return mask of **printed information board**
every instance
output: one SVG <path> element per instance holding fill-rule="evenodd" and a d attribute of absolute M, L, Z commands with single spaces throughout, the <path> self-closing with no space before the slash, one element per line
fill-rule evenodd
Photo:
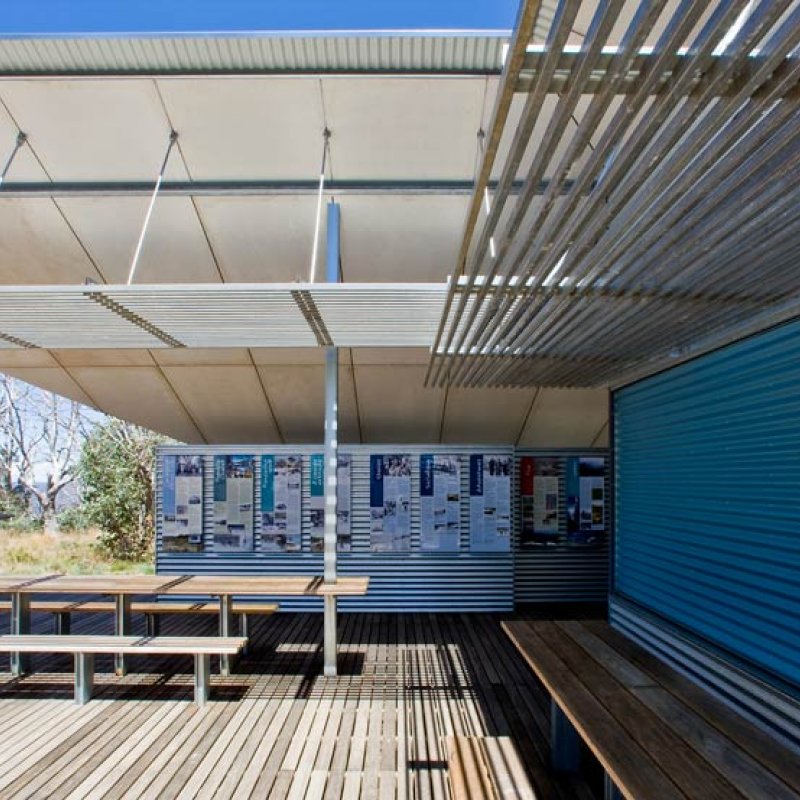
<path fill-rule="evenodd" d="M 241 552 L 253 550 L 253 539 L 254 457 L 250 455 L 219 455 L 214 457 L 214 550 L 225 552 Z"/>
<path fill-rule="evenodd" d="M 372 552 L 405 552 L 410 549 L 411 485 L 411 456 L 406 454 L 370 455 L 370 544 Z"/>
<path fill-rule="evenodd" d="M 474 552 L 509 552 L 511 539 L 511 477 L 513 456 L 504 454 L 481 454 L 470 456 L 470 549 Z"/>
<path fill-rule="evenodd" d="M 261 490 L 260 501 L 261 523 L 261 550 L 267 552 L 300 552 L 302 544 L 302 457 L 298 455 L 262 455 L 261 460 Z"/>
<path fill-rule="evenodd" d="M 557 543 L 559 534 L 559 514 L 558 487 L 559 459 L 551 457 L 533 457 L 528 456 L 520 458 L 521 545 L 525 546 Z"/>
<path fill-rule="evenodd" d="M 460 481 L 461 465 L 459 456 L 449 455 L 429 454 L 420 456 L 420 528 L 421 532 L 420 549 L 426 552 L 447 552 L 458 551 L 460 543 Z"/>
<path fill-rule="evenodd" d="M 567 460 L 566 481 L 567 540 L 569 544 L 590 545 L 602 543 L 605 535 L 605 457 L 571 457 Z"/>
<path fill-rule="evenodd" d="M 311 552 L 322 552 L 324 548 L 324 525 L 325 503 L 324 468 L 324 454 L 313 454 L 310 460 L 310 500 Z M 339 454 L 337 460 L 337 551 L 342 552 L 351 552 L 351 545 L 351 458 L 350 454 Z"/>
<path fill-rule="evenodd" d="M 203 548 L 203 462 L 202 456 L 188 455 L 164 456 L 162 463 L 163 488 L 162 501 L 162 548 L 164 552 L 200 552 Z"/>

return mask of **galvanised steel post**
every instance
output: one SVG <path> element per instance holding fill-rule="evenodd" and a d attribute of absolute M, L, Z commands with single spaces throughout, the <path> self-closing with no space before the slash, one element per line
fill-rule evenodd
<path fill-rule="evenodd" d="M 325 438 L 325 511 L 324 534 L 324 583 L 336 583 L 337 577 L 337 475 L 338 451 L 338 347 L 328 347 L 326 351 Z M 335 595 L 324 595 L 324 676 L 333 676 L 337 675 L 337 600 Z M 340 206 L 332 201 L 327 207 L 327 264 L 326 277 L 328 283 L 337 283 L 339 279 L 339 267 L 340 251 L 339 240 Z"/>

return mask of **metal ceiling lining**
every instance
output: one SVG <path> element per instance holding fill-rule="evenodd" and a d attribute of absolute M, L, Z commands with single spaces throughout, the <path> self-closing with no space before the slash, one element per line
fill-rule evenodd
<path fill-rule="evenodd" d="M 297 284 L 217 284 L 8 287 L 0 288 L 0 347 L 27 347 L 79 349 L 278 347 L 282 348 L 323 346 L 366 347 L 431 347 L 447 291 L 446 284 Z"/>
<path fill-rule="evenodd" d="M 796 0 L 716 0 L 712 5 L 694 2 L 588 3 L 560 0 L 545 42 L 504 73 L 500 96 L 516 90 L 525 104 L 517 119 L 496 117 L 488 141 L 510 141 L 496 189 L 487 201 L 485 180 L 497 151 L 486 149 L 455 273 L 435 342 L 427 379 L 434 386 L 599 386 L 654 359 L 691 348 L 694 342 L 764 316 L 797 294 L 800 287 L 800 89 L 800 2 Z M 591 6 L 591 22 L 579 49 L 563 47 L 577 14 L 585 16 Z M 530 136 L 546 108 L 550 109 L 542 138 Z M 628 25 L 620 41 L 609 42 L 609 31 Z M 536 0 L 525 0 L 520 18 L 537 10 Z"/>
<path fill-rule="evenodd" d="M 379 284 L 356 286 L 344 284 L 345 291 L 330 290 L 316 285 L 309 292 L 336 346 L 351 347 L 370 346 L 415 347 L 431 347 L 446 294 L 446 286 L 439 284 L 412 284 L 383 286 Z"/>
<path fill-rule="evenodd" d="M 503 47 L 509 35 L 504 31 L 471 32 L 408 32 L 274 33 L 206 36 L 178 35 L 111 37 L 106 36 L 30 38 L 20 37 L 0 39 L 0 75 L 194 74 L 333 73 L 391 72 L 473 74 L 494 74 L 500 72 Z"/>
<path fill-rule="evenodd" d="M 23 347 L 56 348 L 133 348 L 154 349 L 169 346 L 165 341 L 132 320 L 121 316 L 113 310 L 88 298 L 84 287 L 8 287 L 0 291 L 0 333 L 5 342 Z"/>

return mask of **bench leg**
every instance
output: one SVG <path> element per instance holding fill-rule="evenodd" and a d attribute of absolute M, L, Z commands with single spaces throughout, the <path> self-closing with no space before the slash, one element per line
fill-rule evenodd
<path fill-rule="evenodd" d="M 160 633 L 160 616 L 152 613 L 145 613 L 146 629 L 146 635 L 152 638 L 157 637 Z"/>
<path fill-rule="evenodd" d="M 75 673 L 75 682 L 74 697 L 77 705 L 83 705 L 87 703 L 92 696 L 94 675 L 94 655 L 90 653 L 77 653 L 74 655 Z"/>
<path fill-rule="evenodd" d="M 553 769 L 558 772 L 577 772 L 580 766 L 581 752 L 581 740 L 580 736 L 568 718 L 552 697 L 551 700 L 551 761 Z"/>
<path fill-rule="evenodd" d="M 194 698 L 197 706 L 201 708 L 205 706 L 210 694 L 210 656 L 207 654 L 195 654 L 195 671 Z"/>
<path fill-rule="evenodd" d="M 245 644 L 241 651 L 243 654 L 247 654 L 249 649 L 249 619 L 247 613 L 239 614 L 239 632 L 240 636 L 248 640 Z"/>
<path fill-rule="evenodd" d="M 325 595 L 323 601 L 323 673 L 325 677 L 335 677 L 337 673 L 337 597 L 333 595 Z"/>
<path fill-rule="evenodd" d="M 11 622 L 11 634 L 16 635 L 29 634 L 31 629 L 30 595 L 22 593 L 14 593 L 12 597 Z M 29 671 L 30 665 L 30 655 L 26 653 L 10 653 L 10 666 L 13 676 L 19 676 Z"/>
<path fill-rule="evenodd" d="M 69 635 L 71 632 L 71 612 L 61 612 L 53 612 L 54 630 L 56 635 Z"/>
<path fill-rule="evenodd" d="M 117 636 L 128 635 L 131 631 L 132 624 L 131 619 L 131 597 L 127 595 L 117 595 L 115 599 L 115 632 Z M 121 654 L 115 654 L 115 673 L 119 676 L 123 676 L 127 674 L 127 660 L 125 655 Z"/>
<path fill-rule="evenodd" d="M 219 635 L 222 637 L 229 637 L 233 635 L 234 616 L 232 612 L 232 605 L 233 599 L 231 595 L 220 595 L 219 616 Z M 220 674 L 224 676 L 228 676 L 235 663 L 235 656 L 220 655 Z"/>

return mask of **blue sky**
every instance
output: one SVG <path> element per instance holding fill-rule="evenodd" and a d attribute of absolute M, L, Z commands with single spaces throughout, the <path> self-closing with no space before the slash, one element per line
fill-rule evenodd
<path fill-rule="evenodd" d="M 469 29 L 512 29 L 519 0 L 338 0 L 163 0 L 20 0 L 8 1 L 3 6 L 0 22 L 0 35 L 95 33 L 224 32 L 273 30 Z"/>

